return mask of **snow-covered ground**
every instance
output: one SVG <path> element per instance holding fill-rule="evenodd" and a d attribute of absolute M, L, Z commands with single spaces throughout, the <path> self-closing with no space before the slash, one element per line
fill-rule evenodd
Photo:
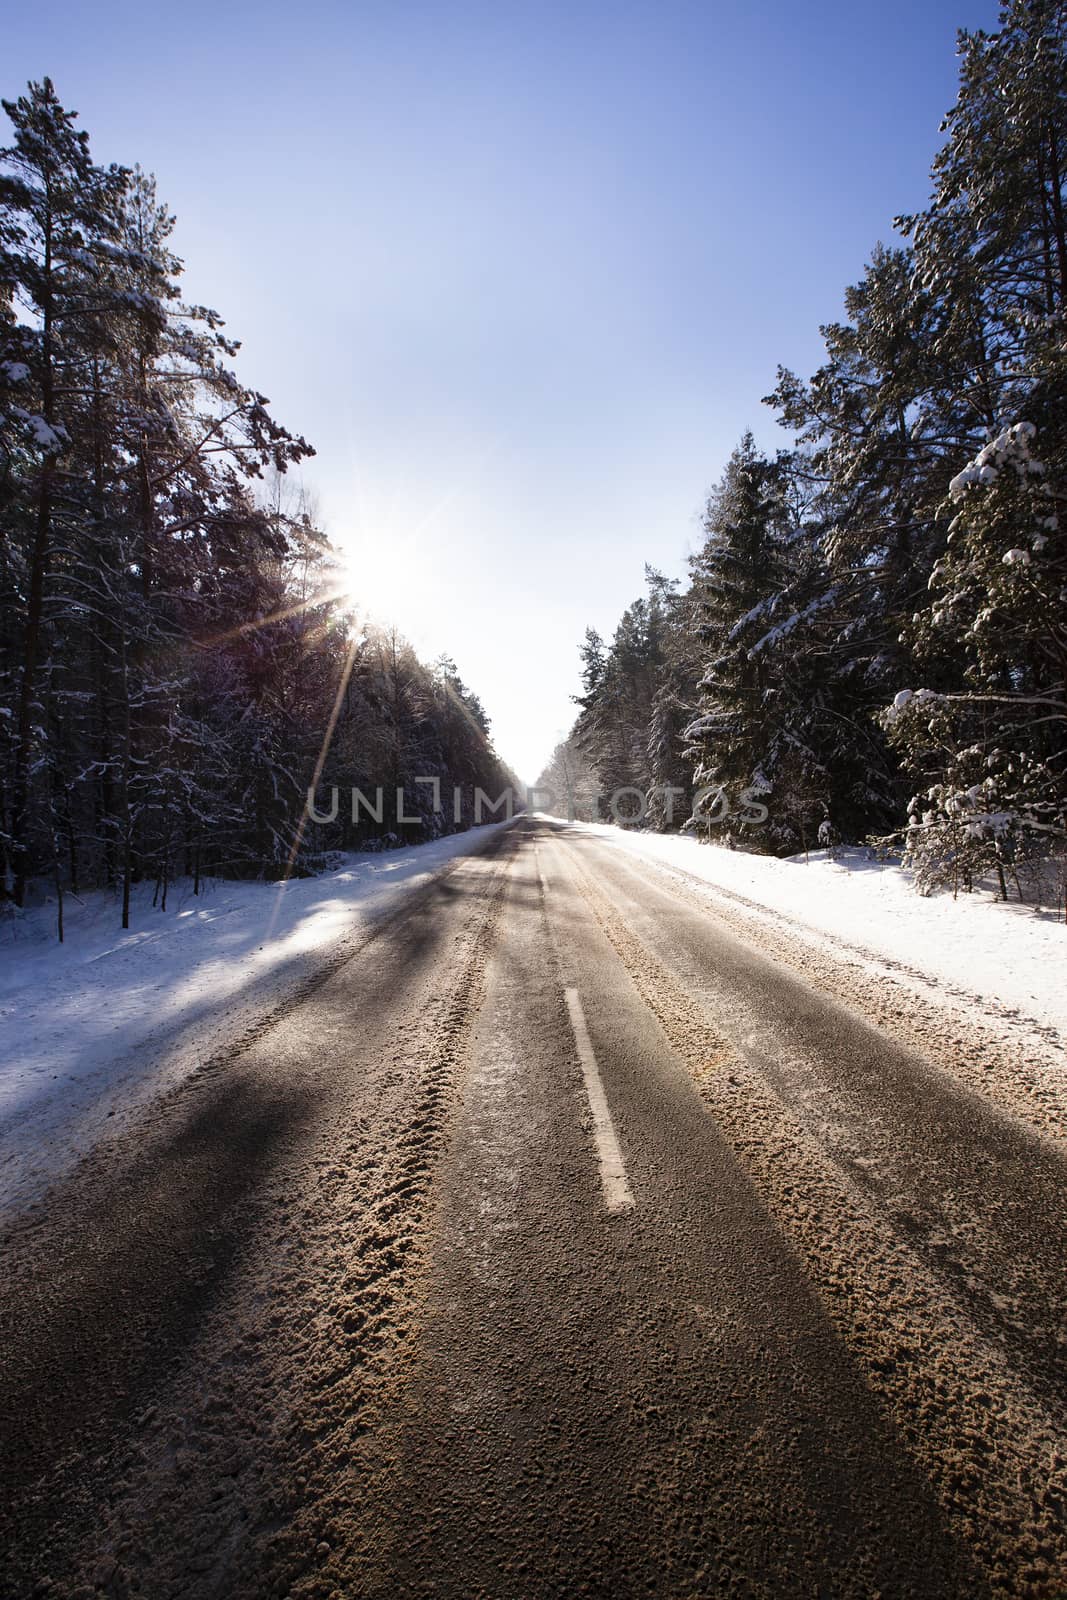
<path fill-rule="evenodd" d="M 308 972 L 316 953 L 346 937 L 358 936 L 369 915 L 389 910 L 389 899 L 424 881 L 456 856 L 481 847 L 498 823 L 421 846 L 380 853 L 352 853 L 339 871 L 283 884 L 219 881 L 193 897 L 190 882 L 172 885 L 166 914 L 151 908 L 152 885 L 135 889 L 129 932 L 121 932 L 118 899 L 103 892 L 65 901 L 65 943 L 55 942 L 55 905 L 35 907 L 0 929 L 0 1212 L 24 1205 L 106 1131 L 116 1130 L 129 1111 L 195 1069 Z"/>
<path fill-rule="evenodd" d="M 1005 904 L 988 894 L 917 896 L 906 869 L 874 860 L 862 849 L 841 850 L 833 860 L 825 852 L 783 860 L 701 843 L 688 836 L 664 836 L 600 824 L 573 823 L 574 829 L 609 840 L 619 849 L 654 862 L 738 900 L 755 913 L 788 923 L 790 929 L 867 961 L 874 971 L 889 968 L 897 979 L 913 977 L 959 1001 L 975 1000 L 991 1015 L 1031 1021 L 1067 1040 L 1067 927 L 1056 913 L 1010 902 Z"/>

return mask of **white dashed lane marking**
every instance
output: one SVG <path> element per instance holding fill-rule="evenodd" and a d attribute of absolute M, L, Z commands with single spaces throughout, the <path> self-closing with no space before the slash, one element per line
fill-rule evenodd
<path fill-rule="evenodd" d="M 625 1166 L 608 1105 L 577 989 L 569 987 L 564 992 L 575 1038 L 593 1120 L 605 1204 L 608 1211 L 617 1213 L 633 1209 L 635 1201 L 626 1176 Z"/>

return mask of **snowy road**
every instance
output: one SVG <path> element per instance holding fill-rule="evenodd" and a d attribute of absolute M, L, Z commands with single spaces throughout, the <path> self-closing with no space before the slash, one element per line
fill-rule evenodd
<path fill-rule="evenodd" d="M 202 1069 L 141 1110 L 11 1231 L 1 1289 L 7 1594 L 298 1597 L 822 1596 L 1061 1596 L 1067 1592 L 1067 1174 L 1064 1082 L 1009 1040 L 917 999 L 590 832 L 525 818 L 395 899 L 360 949 L 329 959 Z"/>

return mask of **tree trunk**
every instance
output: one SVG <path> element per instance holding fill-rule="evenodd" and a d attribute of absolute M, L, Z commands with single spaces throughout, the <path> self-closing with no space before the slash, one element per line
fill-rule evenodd
<path fill-rule="evenodd" d="M 42 465 L 26 622 L 23 639 L 23 667 L 19 701 L 18 727 L 13 792 L 13 851 L 15 868 L 14 897 L 17 906 L 24 906 L 28 859 L 27 833 L 29 798 L 29 776 L 32 734 L 32 718 L 40 644 L 45 575 L 51 523 L 51 486 L 52 464 L 49 458 Z"/>
<path fill-rule="evenodd" d="M 28 862 L 27 837 L 32 720 L 41 632 L 45 579 L 51 528 L 53 456 L 49 453 L 42 463 L 31 566 L 27 614 L 23 640 L 23 668 L 20 688 L 17 743 L 14 774 L 12 832 L 15 873 L 14 897 L 17 907 L 24 906 Z M 50 428 L 54 423 L 52 248 L 52 216 L 49 210 L 44 218 L 44 248 L 42 268 L 42 418 Z"/>
<path fill-rule="evenodd" d="M 1060 306 L 1067 305 L 1067 225 L 1065 221 L 1062 194 L 1062 182 L 1058 144 L 1055 126 L 1050 125 L 1048 132 L 1050 169 L 1050 195 L 1053 217 L 1053 226 L 1060 280 Z"/>
<path fill-rule="evenodd" d="M 123 747 L 120 789 L 123 847 L 123 860 L 122 927 L 125 931 L 129 926 L 130 892 L 132 873 L 132 829 L 130 799 L 131 723 L 128 671 L 127 641 L 123 632 L 121 647 L 121 666 L 123 693 Z"/>
<path fill-rule="evenodd" d="M 53 874 L 57 897 L 57 938 L 59 943 L 64 943 L 64 901 L 59 859 L 58 841 L 53 834 Z"/>

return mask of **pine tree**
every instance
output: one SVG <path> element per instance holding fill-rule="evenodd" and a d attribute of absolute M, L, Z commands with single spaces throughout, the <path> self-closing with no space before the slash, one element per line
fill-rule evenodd
<path fill-rule="evenodd" d="M 690 825 L 711 833 L 731 834 L 744 807 L 743 794 L 765 795 L 781 787 L 787 739 L 781 716 L 781 686 L 765 646 L 788 580 L 785 504 L 780 468 L 757 452 L 751 433 L 747 433 L 730 457 L 721 481 L 709 498 L 704 519 L 705 543 L 694 564 L 695 587 L 699 596 L 699 636 L 707 653 L 704 673 L 699 684 L 699 712 L 684 731 L 695 787 L 710 792 L 696 805 Z"/>
<path fill-rule="evenodd" d="M 915 676 L 895 698 L 884 719 L 912 774 L 923 786 L 911 804 L 908 851 L 924 886 L 971 884 L 980 873 L 995 872 L 1006 895 L 1005 871 L 1062 843 L 1067 823 L 1064 607 L 1067 579 L 1061 521 L 1067 482 L 1067 247 L 1064 162 L 1067 145 L 1067 24 L 1062 7 L 1042 2 L 1006 6 L 998 33 L 961 34 L 960 96 L 944 125 L 949 137 L 934 166 L 937 188 L 928 212 L 903 221 L 915 237 L 917 272 L 949 305 L 969 307 L 968 348 L 981 352 L 968 391 L 983 396 L 967 462 L 951 479 L 942 513 L 951 520 L 946 549 L 930 577 L 930 595 L 918 606 L 904 633 L 916 655 Z M 951 660 L 952 670 L 930 670 L 934 659 Z"/>
<path fill-rule="evenodd" d="M 111 304 L 97 293 L 97 258 L 118 235 L 120 198 L 129 175 L 121 168 L 102 169 L 92 164 L 87 135 L 74 127 L 75 117 L 61 106 L 47 78 L 14 103 L 2 102 L 14 130 L 14 143 L 0 153 L 0 209 L 5 213 L 0 279 L 9 297 L 3 363 L 8 385 L 18 391 L 5 403 L 7 446 L 18 463 L 21 481 L 8 506 L 8 526 L 15 530 L 12 577 L 25 615 L 18 646 L 18 685 L 9 815 L 15 902 L 22 905 L 30 856 L 30 780 L 35 747 L 40 754 L 45 734 L 40 678 L 50 644 L 45 615 L 48 585 L 60 526 L 77 520 L 83 486 L 76 471 L 63 471 L 83 412 L 86 368 L 103 343 L 103 322 Z M 13 302 L 28 320 L 15 324 L 9 313 Z M 51 825 L 44 826 L 45 848 L 50 850 Z"/>
<path fill-rule="evenodd" d="M 952 482 L 951 499 L 957 508 L 946 554 L 934 573 L 932 603 L 916 615 L 911 631 L 919 663 L 949 637 L 960 650 L 960 687 L 948 692 L 902 690 L 885 717 L 913 772 L 927 779 L 927 788 L 913 800 L 908 835 L 909 856 L 926 888 L 950 881 L 968 888 L 984 872 L 995 871 L 1006 898 L 1005 872 L 1067 840 L 1067 550 L 1061 523 L 1067 512 L 1067 463 L 1062 456 L 1050 467 L 1033 453 L 1034 426 L 1025 420 L 1001 431 Z"/>

